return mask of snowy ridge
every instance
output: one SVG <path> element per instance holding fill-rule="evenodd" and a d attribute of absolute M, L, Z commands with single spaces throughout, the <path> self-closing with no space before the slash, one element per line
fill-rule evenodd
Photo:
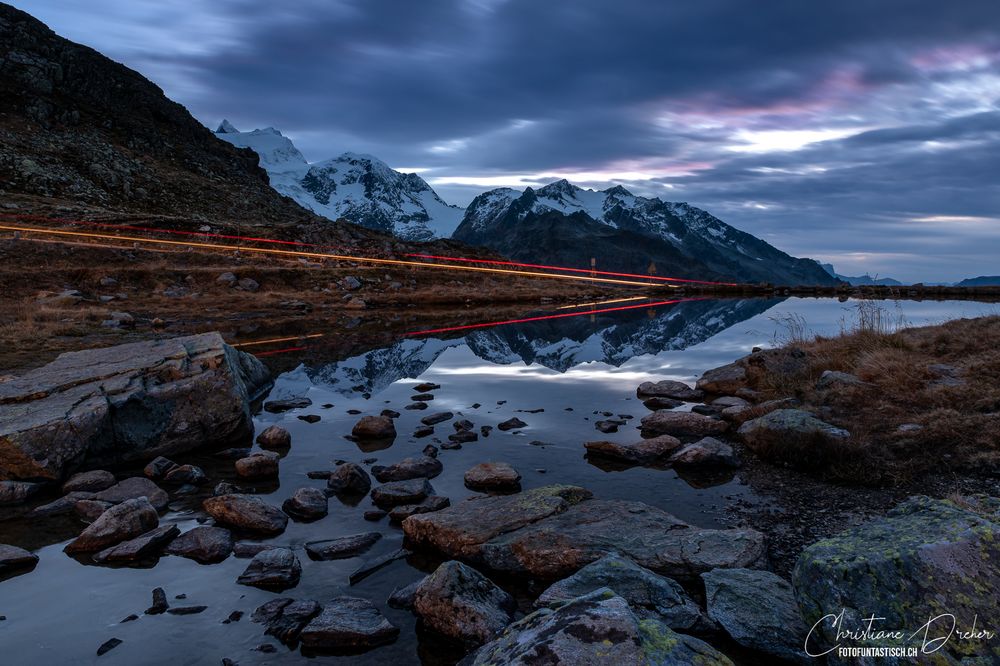
<path fill-rule="evenodd" d="M 408 240 L 421 241 L 450 236 L 461 221 L 464 210 L 443 201 L 419 175 L 399 173 L 371 155 L 346 152 L 338 157 L 313 164 L 308 163 L 291 141 L 274 128 L 259 129 L 249 132 L 240 132 L 225 119 L 215 132 L 219 138 L 239 147 L 251 148 L 260 156 L 260 166 L 268 172 L 271 187 L 317 214 L 332 220 L 345 219 L 359 225 L 388 232 Z"/>

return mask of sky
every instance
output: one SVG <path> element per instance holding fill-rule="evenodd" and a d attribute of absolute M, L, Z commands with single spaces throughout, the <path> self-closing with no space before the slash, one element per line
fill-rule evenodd
<path fill-rule="evenodd" d="M 835 2 L 716 0 L 574 0 L 543 2 L 536 0 L 211 0 L 13 0 L 59 33 L 94 48 L 146 75 L 209 127 L 226 117 L 240 130 L 272 126 L 291 138 L 311 162 L 349 151 L 373 154 L 399 170 L 419 172 L 447 202 L 464 205 L 487 188 L 536 186 L 561 178 L 592 189 L 621 184 L 635 193 L 690 203 L 793 254 L 833 263 L 842 275 L 876 274 L 913 282 L 951 281 L 982 274 L 1000 275 L 1000 3 L 995 0 L 839 0 Z"/>

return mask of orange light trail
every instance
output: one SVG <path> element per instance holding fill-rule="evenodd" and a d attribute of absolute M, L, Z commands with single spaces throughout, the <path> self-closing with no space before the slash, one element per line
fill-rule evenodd
<path fill-rule="evenodd" d="M 231 346 L 236 348 L 276 343 L 312 339 L 322 337 L 326 334 L 323 333 L 315 333 L 306 335 L 277 338 L 232 344 Z"/>
<path fill-rule="evenodd" d="M 484 273 L 581 281 L 593 283 L 646 287 L 650 287 L 648 283 L 642 282 L 583 276 L 474 266 L 460 266 L 407 260 L 333 254 L 326 253 L 251 247 L 213 243 L 195 243 L 162 239 L 79 232 L 4 225 L 0 225 L 0 230 L 47 234 L 80 238 L 90 238 L 186 247 L 210 250 L 220 250 L 282 256 L 305 257 L 334 260 L 373 263 L 383 265 L 393 265 Z"/>
<path fill-rule="evenodd" d="M 572 304 L 558 307 L 554 309 L 560 310 L 573 309 L 592 306 L 603 305 L 641 300 L 648 300 L 648 296 L 636 296 L 627 298 L 615 299 L 593 302 Z"/>
<path fill-rule="evenodd" d="M 666 283 L 675 282 L 727 286 L 739 286 L 738 283 L 718 282 L 692 279 L 597 270 L 591 269 L 464 257 L 459 257 L 414 253 L 408 253 L 403 255 L 407 257 L 467 263 L 474 263 L 560 271 L 604 276 L 633 278 Z M 110 224 L 90 221 L 59 218 L 49 218 L 33 215 L 0 213 L 0 216 L 18 219 L 57 222 L 68 224 L 156 233 L 201 237 L 296 246 L 300 247 L 325 248 L 331 249 L 335 247 L 306 242 L 215 233 L 153 228 L 131 225 Z"/>

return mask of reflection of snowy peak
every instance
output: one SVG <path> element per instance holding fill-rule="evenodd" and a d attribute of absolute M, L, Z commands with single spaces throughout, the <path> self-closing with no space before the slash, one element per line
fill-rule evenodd
<path fill-rule="evenodd" d="M 593 322 L 588 317 L 506 326 L 473 332 L 465 337 L 445 340 L 435 338 L 401 340 L 388 347 L 306 371 L 312 381 L 345 395 L 354 393 L 356 388 L 374 394 L 403 378 L 420 377 L 446 349 L 466 345 L 478 357 L 499 365 L 510 365 L 515 363 L 538 364 L 561 373 L 584 363 L 599 362 L 618 367 L 637 356 L 682 349 L 698 344 L 736 324 L 764 312 L 780 301 L 760 299 L 692 301 L 653 311 L 639 310 L 600 316 Z"/>
<path fill-rule="evenodd" d="M 526 228 L 537 236 L 538 217 L 547 215 L 570 216 L 581 214 L 607 228 L 665 242 L 686 259 L 693 271 L 708 271 L 748 281 L 764 280 L 778 283 L 831 284 L 835 281 L 812 260 L 791 257 L 758 238 L 734 228 L 703 210 L 688 205 L 634 195 L 623 187 L 617 186 L 601 191 L 584 189 L 561 180 L 535 190 L 529 188 L 522 193 L 505 188 L 489 191 L 473 200 L 453 237 L 458 240 L 509 251 L 510 246 L 523 247 L 521 259 L 534 259 L 532 238 L 518 236 Z M 600 247 L 592 248 L 578 238 L 573 241 L 585 250 L 584 263 L 595 253 L 600 253 Z M 641 239 L 632 242 L 636 252 L 643 251 Z M 517 236 L 517 243 L 510 243 L 510 236 Z M 553 218 L 545 218 L 551 225 Z"/>
<path fill-rule="evenodd" d="M 376 158 L 368 155 L 345 153 L 338 157 L 310 165 L 289 139 L 273 128 L 241 133 L 226 120 L 215 130 L 218 137 L 235 145 L 252 149 L 260 155 L 260 164 L 268 173 L 272 187 L 312 211 L 332 220 L 345 219 L 358 225 L 389 232 L 409 240 L 428 240 L 435 237 L 449 237 L 458 225 L 464 212 L 461 208 L 446 204 L 421 177 L 415 174 L 404 174 L 394 170 Z"/>

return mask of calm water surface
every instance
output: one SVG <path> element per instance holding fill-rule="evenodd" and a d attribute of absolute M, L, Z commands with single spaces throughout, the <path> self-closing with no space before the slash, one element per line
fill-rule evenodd
<path fill-rule="evenodd" d="M 307 471 L 333 468 L 336 460 L 392 462 L 418 453 L 436 437 L 445 442 L 453 429 L 450 423 L 438 424 L 434 437 L 412 438 L 422 416 L 447 410 L 475 422 L 476 429 L 517 416 L 529 425 L 519 431 L 494 433 L 460 449 L 439 452 L 445 471 L 431 482 L 438 493 L 457 501 L 470 494 L 461 481 L 466 468 L 486 460 L 509 462 L 521 472 L 524 489 L 552 483 L 574 483 L 591 489 L 597 497 L 645 501 L 704 527 L 727 527 L 726 506 L 737 500 L 754 501 L 737 474 L 680 475 L 672 469 L 624 468 L 584 457 L 583 442 L 594 439 L 635 440 L 639 418 L 647 412 L 635 397 L 635 387 L 645 380 L 672 379 L 692 382 L 704 371 L 781 340 L 787 315 L 799 316 L 811 333 L 831 335 L 852 319 L 853 304 L 830 300 L 701 300 L 697 301 L 422 335 L 401 335 L 392 345 L 349 358 L 338 358 L 324 338 L 315 338 L 288 352 L 279 345 L 255 347 L 273 367 L 281 369 L 270 398 L 307 396 L 314 405 L 280 415 L 261 413 L 256 418 L 257 431 L 277 422 L 290 431 L 294 444 L 281 462 L 280 483 L 257 488 L 276 506 L 301 486 L 325 487 L 325 481 L 307 479 Z M 397 561 L 351 587 L 347 577 L 364 563 L 400 547 L 402 531 L 385 520 L 372 524 L 361 517 L 370 504 L 367 498 L 355 506 L 331 497 L 329 516 L 311 524 L 293 522 L 272 543 L 297 547 L 304 573 L 298 586 L 279 595 L 321 602 L 343 594 L 370 598 L 402 632 L 395 644 L 350 657 L 304 656 L 263 635 L 263 627 L 248 621 L 253 608 L 278 595 L 234 583 L 250 560 L 231 558 L 212 566 L 168 555 L 142 568 L 89 566 L 65 555 L 61 549 L 83 526 L 73 518 L 59 518 L 29 526 L 22 521 L 0 523 L 0 541 L 34 548 L 41 559 L 34 571 L 0 582 L 0 664 L 219 664 L 223 656 L 245 665 L 305 661 L 377 664 L 450 663 L 460 654 L 418 630 L 412 614 L 385 606 L 391 590 L 418 579 L 438 563 L 425 555 Z M 1000 312 L 995 304 L 909 301 L 885 306 L 914 325 Z M 384 536 L 364 557 L 313 563 L 300 548 L 304 542 L 376 530 Z M 344 437 L 359 417 L 348 409 L 375 415 L 385 408 L 400 410 L 395 443 L 381 450 L 364 450 Z M 172 605 L 207 605 L 205 613 L 188 616 L 142 616 L 154 587 L 164 587 Z M 200 496 L 176 498 L 161 522 L 176 522 L 183 531 L 198 524 Z M 214 483 L 232 477 L 232 463 L 192 454 L 174 460 L 203 465 Z M 441 385 L 427 411 L 405 411 L 415 384 L 428 381 Z M 616 434 L 604 435 L 593 428 L 604 412 L 635 417 Z M 527 609 L 536 590 L 523 582 L 499 581 L 513 591 Z M 100 658 L 96 648 L 112 636 L 124 643 Z M 246 614 L 240 622 L 220 623 L 235 609 Z M 276 645 L 275 655 L 252 650 L 262 642 Z M 309 425 L 296 417 L 317 413 L 323 420 Z M 531 315 L 572 314 L 579 310 L 553 310 Z M 636 305 L 628 303 L 593 306 L 600 310 Z M 134 612 L 140 619 L 122 624 L 121 620 Z"/>

